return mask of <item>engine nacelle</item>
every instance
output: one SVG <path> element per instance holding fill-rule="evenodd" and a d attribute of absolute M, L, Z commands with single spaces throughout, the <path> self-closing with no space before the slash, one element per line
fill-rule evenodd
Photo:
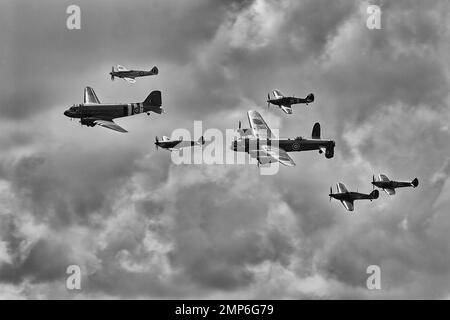
<path fill-rule="evenodd" d="M 81 120 L 80 118 L 80 123 L 83 125 L 85 125 L 89 127 L 93 127 L 97 124 L 94 123 L 95 119 L 86 118 L 82 118 Z"/>

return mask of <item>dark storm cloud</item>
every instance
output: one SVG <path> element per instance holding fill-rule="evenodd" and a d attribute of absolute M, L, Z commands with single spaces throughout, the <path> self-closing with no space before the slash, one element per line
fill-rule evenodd
<path fill-rule="evenodd" d="M 77 88 L 77 97 L 82 96 L 78 91 L 87 84 L 79 81 L 79 76 L 84 74 L 85 80 L 89 80 L 88 73 L 92 70 L 98 70 L 104 62 L 110 65 L 120 63 L 143 68 L 161 62 L 183 65 L 192 60 L 199 45 L 210 40 L 221 23 L 227 8 L 240 1 L 196 1 L 188 3 L 181 1 L 170 3 L 158 1 L 149 6 L 147 1 L 137 1 L 131 6 L 119 2 L 101 1 L 82 1 L 77 3 L 81 9 L 81 30 L 71 31 L 66 29 L 66 8 L 73 3 L 69 1 L 55 2 L 8 1 L 3 3 L 1 37 L 9 40 L 1 58 L 3 71 L 0 80 L 2 91 L 0 102 L 4 118 L 23 119 L 59 104 L 68 105 L 70 95 L 64 93 Z M 236 7 L 246 7 L 244 2 Z M 104 70 L 105 79 L 108 70 Z"/>
<path fill-rule="evenodd" d="M 29 252 L 23 261 L 14 261 L 17 263 L 3 264 L 0 268 L 0 281 L 5 282 L 20 283 L 25 279 L 29 279 L 33 282 L 50 282 L 58 279 L 64 279 L 65 269 L 71 264 L 70 255 L 71 257 L 70 247 L 51 240 L 42 239 L 33 245 Z M 63 280 L 61 280 L 61 284 L 64 284 Z"/>
<path fill-rule="evenodd" d="M 5 175 L 4 179 L 11 182 L 12 187 L 17 196 L 21 201 L 21 210 L 30 210 L 37 219 L 55 226 L 80 222 L 86 223 L 96 215 L 108 216 L 112 210 L 112 205 L 118 192 L 127 192 L 126 185 L 131 173 L 135 168 L 133 162 L 128 161 L 133 154 L 127 153 L 110 157 L 107 162 L 97 160 L 108 152 L 107 147 L 82 157 L 73 157 L 70 148 L 55 149 L 51 152 L 42 152 L 34 155 L 26 156 L 12 162 L 4 163 L 2 171 Z"/>

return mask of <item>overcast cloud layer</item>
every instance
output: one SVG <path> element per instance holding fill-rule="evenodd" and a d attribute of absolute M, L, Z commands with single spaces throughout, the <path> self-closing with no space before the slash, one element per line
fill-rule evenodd
<path fill-rule="evenodd" d="M 66 8 L 74 1 L 39 1 L 7 0 L 0 3 L 0 150 L 0 298 L 373 298 L 450 298 L 450 222 L 449 67 L 450 39 L 449 1 L 415 1 L 260 0 L 236 1 L 75 1 L 81 8 L 81 30 L 66 30 Z M 316 153 L 292 153 L 296 168 L 281 168 L 276 176 L 261 176 L 256 165 L 173 165 L 168 152 L 153 150 L 153 136 L 169 135 L 177 128 L 193 129 L 193 120 L 203 120 L 203 128 L 234 129 L 249 109 L 259 110 L 268 123 L 284 137 L 309 136 L 313 123 L 321 122 L 323 137 L 336 139 L 335 158 L 328 160 Z M 65 108 L 82 100 L 84 86 L 92 86 L 102 102 L 135 102 L 144 100 L 151 90 L 161 89 L 167 115 L 136 116 L 116 121 L 131 132 L 122 134 L 100 128 L 86 128 L 62 115 Z M 329 186 L 341 180 L 349 188 L 370 191 L 372 175 L 382 173 L 402 181 L 418 177 L 420 188 L 400 190 L 394 198 L 382 193 L 374 203 L 357 202 L 355 213 L 349 213 L 337 202 L 328 202 Z M 296 106 L 291 116 L 265 106 L 266 93 L 275 88 L 300 97 L 314 91 L 317 100 L 308 107 Z M 111 82 L 107 73 L 118 63 L 133 68 L 159 67 L 160 75 L 138 80 L 134 86 L 120 80 Z M 66 290 L 66 267 L 75 263 L 82 268 L 82 291 Z M 368 4 L 378 4 L 382 11 L 382 30 L 369 30 L 366 26 Z M 381 266 L 382 290 L 366 289 L 366 268 L 370 265 Z"/>

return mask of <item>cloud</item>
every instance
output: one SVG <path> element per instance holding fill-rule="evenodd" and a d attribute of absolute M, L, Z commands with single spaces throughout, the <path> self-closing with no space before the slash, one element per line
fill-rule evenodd
<path fill-rule="evenodd" d="M 80 2 L 83 29 L 71 32 L 65 29 L 67 1 L 59 4 L 4 2 L 0 11 L 0 33 L 5 45 L 0 51 L 2 128 L 0 166 L 0 290 L 5 298 L 295 298 L 440 298 L 449 296 L 448 207 L 448 142 L 449 98 L 447 2 L 439 0 L 431 5 L 415 1 L 378 2 L 382 10 L 382 30 L 367 30 L 365 2 L 345 1 L 197 1 L 156 1 L 150 8 L 145 0 L 130 3 Z M 249 165 L 173 165 L 167 152 L 153 150 L 153 136 L 169 135 L 175 128 L 192 128 L 192 120 L 202 120 L 203 130 L 233 128 L 249 109 L 258 109 L 282 137 L 309 136 L 313 122 L 321 122 L 324 137 L 336 139 L 336 157 L 328 161 L 316 152 L 293 153 L 296 168 L 281 167 L 276 176 L 260 176 L 256 167 Z M 162 89 L 167 116 L 140 116 L 117 120 L 131 132 L 123 136 L 100 128 L 85 128 L 64 118 L 61 111 L 82 99 L 82 88 L 92 84 L 101 101 L 137 102 L 154 89 Z M 420 178 L 418 189 L 401 189 L 394 198 L 382 194 L 376 202 L 357 202 L 355 214 L 348 214 L 338 202 L 328 202 L 328 187 L 341 180 L 350 188 L 370 192 L 371 175 L 383 173 L 394 179 Z M 265 107 L 265 94 L 275 88 L 298 97 L 314 91 L 317 100 L 309 107 L 296 106 L 292 117 Z M 111 82 L 106 73 L 117 63 L 132 67 L 159 66 L 160 75 L 130 85 L 121 81 Z M 65 287 L 67 265 L 76 263 L 83 269 L 82 291 L 70 292 Z M 377 292 L 366 290 L 367 266 L 374 264 L 381 266 L 382 290 Z"/>

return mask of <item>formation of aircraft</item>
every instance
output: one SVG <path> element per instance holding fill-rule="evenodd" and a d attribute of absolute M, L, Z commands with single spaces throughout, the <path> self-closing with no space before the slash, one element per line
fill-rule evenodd
<path fill-rule="evenodd" d="M 375 187 L 377 187 L 384 190 L 388 195 L 395 195 L 396 191 L 394 190 L 397 188 L 407 187 L 411 187 L 415 188 L 418 186 L 419 182 L 417 178 L 416 178 L 409 182 L 394 181 L 389 179 L 386 175 L 382 174 L 379 175 L 379 179 L 378 181 L 376 180 L 374 175 L 373 174 L 372 185 Z"/>
<path fill-rule="evenodd" d="M 160 91 L 152 91 L 143 102 L 133 103 L 121 103 L 117 104 L 111 103 L 101 103 L 94 91 L 91 87 L 86 87 L 84 91 L 84 103 L 75 105 L 75 104 L 64 112 L 64 115 L 70 118 L 79 118 L 81 124 L 90 127 L 97 125 L 120 132 L 125 133 L 127 131 L 115 123 L 112 119 L 130 116 L 137 114 L 154 112 L 160 114 L 165 111 L 161 108 L 162 103 Z"/>
<path fill-rule="evenodd" d="M 172 151 L 178 151 L 185 148 L 190 148 L 196 146 L 201 146 L 205 144 L 205 141 L 203 136 L 202 136 L 196 141 L 188 140 L 184 140 L 181 138 L 177 140 L 172 140 L 168 137 L 167 136 L 163 136 L 161 141 L 156 135 L 155 140 L 155 145 L 157 150 L 160 147 L 167 150 Z"/>
<path fill-rule="evenodd" d="M 270 94 L 268 94 L 268 98 L 267 103 L 268 107 L 272 104 L 277 106 L 281 109 L 287 114 L 292 114 L 292 105 L 295 104 L 303 104 L 301 103 L 308 105 L 308 104 L 313 102 L 314 100 L 314 94 L 312 93 L 308 94 L 305 98 L 299 98 L 292 96 L 285 96 L 278 90 L 273 90 L 272 94 L 273 98 L 270 97 Z"/>
<path fill-rule="evenodd" d="M 317 150 L 321 153 L 325 152 L 325 158 L 332 158 L 334 155 L 335 142 L 332 140 L 321 140 L 321 131 L 319 122 L 315 124 L 312 131 L 312 138 L 308 139 L 300 137 L 293 139 L 277 139 L 272 132 L 260 114 L 256 111 L 251 110 L 247 112 L 249 122 L 251 129 L 242 129 L 240 122 L 238 131 L 240 138 L 233 141 L 231 148 L 237 152 L 246 152 L 253 158 L 257 159 L 259 165 L 269 164 L 277 161 L 286 166 L 295 166 L 295 163 L 288 154 L 288 152 L 295 152 Z"/>
<path fill-rule="evenodd" d="M 111 75 L 111 80 L 113 81 L 115 77 L 121 78 L 129 82 L 130 83 L 134 83 L 136 82 L 135 78 L 148 76 L 157 75 L 159 72 L 158 68 L 155 66 L 150 70 L 149 71 L 143 70 L 129 70 L 123 66 L 122 65 L 118 65 L 116 70 L 112 66 L 112 70 L 109 74 Z"/>
<path fill-rule="evenodd" d="M 239 138 L 234 140 L 230 148 L 236 152 L 245 152 L 258 161 L 258 166 L 278 162 L 286 166 L 295 166 L 295 163 L 287 152 L 294 152 L 318 150 L 320 154 L 325 153 L 326 158 L 334 158 L 335 141 L 321 139 L 321 127 L 318 122 L 313 125 L 311 139 L 299 137 L 292 139 L 282 139 L 276 138 L 259 112 L 250 109 L 247 113 L 250 128 L 242 128 L 240 120 L 238 130 Z M 113 119 L 144 113 L 154 112 L 159 114 L 163 113 L 161 91 L 152 91 L 143 102 L 133 103 L 101 103 L 91 86 L 84 89 L 84 103 L 74 105 L 65 111 L 64 115 L 70 118 L 79 118 L 81 124 L 92 127 L 97 125 L 123 133 L 127 131 L 115 123 Z M 379 198 L 379 191 L 374 189 L 370 194 L 355 192 L 349 192 L 343 183 L 339 182 L 337 186 L 337 193 L 333 193 L 331 186 L 329 197 L 339 200 L 348 211 L 354 211 L 354 200 L 373 200 Z M 272 90 L 273 98 L 268 94 L 268 107 L 272 104 L 277 106 L 287 114 L 292 114 L 292 105 L 303 103 L 307 105 L 314 101 L 314 94 L 310 93 L 304 98 L 286 97 L 278 90 Z M 154 144 L 157 150 L 160 147 L 171 152 L 206 144 L 202 135 L 197 141 L 180 139 L 173 140 L 164 135 L 161 140 L 156 135 Z M 377 181 L 374 175 L 372 181 L 373 188 L 377 187 L 384 190 L 388 195 L 395 195 L 395 188 L 410 187 L 416 188 L 420 182 L 416 178 L 409 182 L 396 181 L 390 180 L 385 174 L 380 174 Z M 153 67 L 150 71 L 134 70 L 128 70 L 124 67 L 119 65 L 116 71 L 113 67 L 110 73 L 112 81 L 116 77 L 122 78 L 131 83 L 135 83 L 135 78 L 149 76 L 158 74 L 158 67 Z"/>
<path fill-rule="evenodd" d="M 331 201 L 332 198 L 339 200 L 348 211 L 354 211 L 354 200 L 369 200 L 371 201 L 379 197 L 379 190 L 373 190 L 370 194 L 366 194 L 357 192 L 349 192 L 343 183 L 339 182 L 337 185 L 337 193 L 332 193 L 332 187 L 330 187 L 330 191 L 329 196 Z"/>

